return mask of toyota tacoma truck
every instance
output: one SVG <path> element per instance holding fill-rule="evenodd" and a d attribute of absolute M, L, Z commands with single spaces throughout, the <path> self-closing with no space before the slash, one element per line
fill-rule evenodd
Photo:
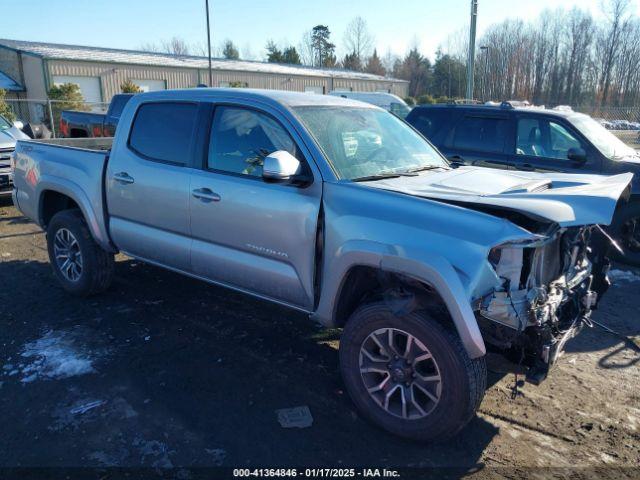
<path fill-rule="evenodd" d="M 196 89 L 139 94 L 128 101 L 109 151 L 19 140 L 14 157 L 14 205 L 45 230 L 50 261 L 61 286 L 72 294 L 86 296 L 107 290 L 114 274 L 115 252 L 301 311 L 326 326 L 343 328 L 339 351 L 340 368 L 346 389 L 363 416 L 392 433 L 413 439 L 439 440 L 457 433 L 474 415 L 486 391 L 486 352 L 489 347 L 519 361 L 533 384 L 542 381 L 568 341 L 588 319 L 607 286 L 606 238 L 601 226 L 609 224 L 615 211 L 628 198 L 631 174 L 606 176 L 504 171 L 468 166 L 455 169 L 427 140 L 400 119 L 378 107 L 338 97 L 242 89 Z"/>

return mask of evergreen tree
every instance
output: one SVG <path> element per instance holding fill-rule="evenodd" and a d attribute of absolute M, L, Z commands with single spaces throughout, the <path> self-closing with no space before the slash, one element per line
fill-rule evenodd
<path fill-rule="evenodd" d="M 386 75 L 386 70 L 383 65 L 381 60 L 377 53 L 377 50 L 374 49 L 373 53 L 368 59 L 365 68 L 365 72 L 373 74 L 382 76 Z"/>

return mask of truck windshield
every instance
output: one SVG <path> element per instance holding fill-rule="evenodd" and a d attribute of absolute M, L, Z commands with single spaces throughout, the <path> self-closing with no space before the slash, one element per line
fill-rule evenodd
<path fill-rule="evenodd" d="M 568 118 L 569 120 L 603 155 L 612 160 L 639 155 L 635 150 L 627 145 L 599 123 L 586 115 L 575 115 Z"/>
<path fill-rule="evenodd" d="M 340 178 L 350 180 L 413 172 L 435 168 L 448 168 L 448 164 L 438 151 L 407 125 L 393 115 L 385 111 L 371 108 L 320 106 L 294 107 L 296 113 L 314 137 Z"/>

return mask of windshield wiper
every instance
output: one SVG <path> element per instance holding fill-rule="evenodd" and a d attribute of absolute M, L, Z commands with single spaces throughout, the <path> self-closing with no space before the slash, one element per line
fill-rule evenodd
<path fill-rule="evenodd" d="M 357 177 L 350 180 L 354 182 L 373 181 L 382 179 L 397 178 L 403 175 L 397 173 L 379 173 L 379 174 Z"/>
<path fill-rule="evenodd" d="M 442 168 L 446 168 L 445 166 L 441 165 L 425 165 L 427 166 L 423 166 L 409 169 L 402 172 L 402 173 L 406 174 L 410 174 L 419 172 L 424 171 L 438 169 Z"/>

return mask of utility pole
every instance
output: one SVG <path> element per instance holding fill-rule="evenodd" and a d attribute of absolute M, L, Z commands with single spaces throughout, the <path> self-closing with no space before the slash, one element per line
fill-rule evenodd
<path fill-rule="evenodd" d="M 480 50 L 484 52 L 485 60 L 485 65 L 483 78 L 482 85 L 482 96 L 483 102 L 486 102 L 488 98 L 488 73 L 489 51 L 489 46 L 480 46 Z"/>
<path fill-rule="evenodd" d="M 205 0 L 206 8 L 206 13 L 207 33 L 208 55 L 208 63 L 209 83 L 209 87 L 213 87 L 212 72 L 211 44 L 210 28 L 209 11 L 209 1 Z"/>
<path fill-rule="evenodd" d="M 471 0 L 471 8 L 470 29 L 468 58 L 467 69 L 467 76 L 466 99 L 470 100 L 473 99 L 474 75 L 475 48 L 476 28 L 478 0 Z"/>

